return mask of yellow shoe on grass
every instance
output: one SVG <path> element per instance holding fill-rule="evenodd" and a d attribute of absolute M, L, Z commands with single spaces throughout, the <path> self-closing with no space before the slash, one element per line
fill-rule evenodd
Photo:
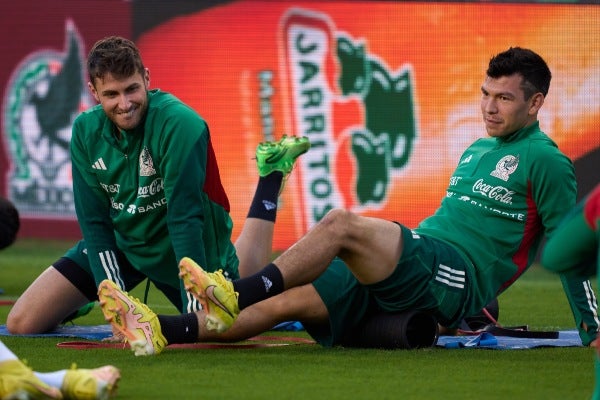
<path fill-rule="evenodd" d="M 183 281 L 185 289 L 196 298 L 202 305 L 203 310 L 206 312 L 206 328 L 212 331 L 223 332 L 231 326 L 239 314 L 238 298 L 238 294 L 234 291 L 232 282 L 226 279 L 220 270 L 216 272 L 212 273 L 205 272 L 201 267 L 188 257 L 184 257 L 179 264 L 180 271 L 179 275 Z"/>
<path fill-rule="evenodd" d="M 41 381 L 24 363 L 17 359 L 13 359 L 0 362 L 0 399 L 5 400 L 14 399 L 27 400 L 63 399 L 61 391 L 56 388 L 50 386 Z"/>
<path fill-rule="evenodd" d="M 124 292 L 113 282 L 109 280 L 105 280 L 100 283 L 98 294 L 99 302 L 106 320 L 112 325 L 113 329 L 121 333 L 129 343 L 133 352 L 137 356 L 158 354 L 167 346 L 167 342 L 161 331 L 160 323 L 156 314 L 140 301 Z"/>
<path fill-rule="evenodd" d="M 116 394 L 117 386 L 120 376 L 120 372 L 115 366 L 108 365 L 94 369 L 78 369 L 74 366 L 66 372 L 65 378 L 63 384 L 62 391 L 64 399 L 79 400 L 107 400 Z"/>

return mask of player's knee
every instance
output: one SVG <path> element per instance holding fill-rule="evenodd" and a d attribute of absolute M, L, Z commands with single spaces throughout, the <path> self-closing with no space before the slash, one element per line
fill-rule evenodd
<path fill-rule="evenodd" d="M 19 312 L 13 308 L 9 313 L 7 317 L 6 323 L 6 327 L 9 333 L 17 335 L 18 334 L 27 334 L 38 333 L 32 331 L 31 323 L 27 320 L 27 316 Z"/>
<path fill-rule="evenodd" d="M 329 211 L 320 222 L 322 228 L 328 231 L 328 240 L 338 239 L 336 240 L 344 241 L 351 233 L 352 220 L 358 216 L 347 210 L 337 208 Z"/>
<path fill-rule="evenodd" d="M 359 215 L 347 210 L 341 209 L 333 209 L 328 212 L 321 222 L 327 231 L 327 241 L 338 245 L 340 249 L 352 249 L 356 244 L 364 241 L 364 225 L 365 217 Z"/>
<path fill-rule="evenodd" d="M 48 320 L 41 315 L 40 313 L 33 310 L 31 306 L 25 303 L 21 304 L 17 301 L 7 316 L 6 327 L 9 333 L 14 334 L 37 334 L 45 332 L 51 329 L 55 326 L 47 326 Z"/>

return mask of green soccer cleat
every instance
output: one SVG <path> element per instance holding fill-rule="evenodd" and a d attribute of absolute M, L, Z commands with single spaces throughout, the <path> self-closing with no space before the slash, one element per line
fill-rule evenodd
<path fill-rule="evenodd" d="M 50 386 L 41 381 L 24 363 L 17 359 L 13 359 L 0 362 L 0 398 L 4 400 L 12 399 L 27 400 L 58 399 L 62 399 L 63 397 L 59 389 Z"/>
<path fill-rule="evenodd" d="M 109 280 L 105 280 L 100 283 L 98 294 L 100 305 L 106 320 L 110 323 L 114 329 L 122 334 L 129 343 L 132 350 L 136 356 L 159 354 L 166 347 L 167 342 L 162 333 L 159 321 L 157 315 L 144 304 L 142 302 L 123 291 L 113 282 Z"/>
<path fill-rule="evenodd" d="M 284 180 L 292 170 L 295 162 L 298 157 L 308 151 L 310 147 L 310 143 L 308 137 L 300 137 L 284 135 L 278 142 L 261 142 L 257 147 L 256 152 L 256 156 L 258 171 L 260 176 L 266 176 L 275 171 L 283 172 Z"/>
<path fill-rule="evenodd" d="M 62 391 L 64 399 L 81 400 L 108 400 L 116 394 L 117 386 L 120 376 L 120 371 L 114 366 L 108 365 L 94 369 L 77 369 L 75 365 L 69 370 L 66 373 L 62 387 Z"/>
<path fill-rule="evenodd" d="M 213 273 L 206 272 L 190 258 L 184 257 L 179 264 L 180 271 L 179 275 L 183 281 L 185 289 L 197 299 L 201 303 L 202 307 L 206 314 L 205 321 L 206 328 L 211 331 L 223 332 L 231 326 L 239 314 L 238 298 L 238 294 L 234 291 L 232 282 L 226 279 L 220 270 Z"/>

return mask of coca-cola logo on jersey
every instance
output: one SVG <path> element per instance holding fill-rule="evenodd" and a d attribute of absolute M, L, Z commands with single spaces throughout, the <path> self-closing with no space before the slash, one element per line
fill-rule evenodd
<path fill-rule="evenodd" d="M 139 187 L 138 190 L 138 197 L 149 197 L 154 195 L 162 191 L 164 186 L 164 184 L 162 178 L 156 178 L 150 185 Z"/>
<path fill-rule="evenodd" d="M 508 189 L 502 186 L 496 186 L 487 184 L 482 180 L 484 179 L 480 179 L 474 183 L 472 191 L 475 193 L 479 193 L 491 199 L 499 202 L 505 204 L 512 204 L 513 196 L 515 192 Z"/>

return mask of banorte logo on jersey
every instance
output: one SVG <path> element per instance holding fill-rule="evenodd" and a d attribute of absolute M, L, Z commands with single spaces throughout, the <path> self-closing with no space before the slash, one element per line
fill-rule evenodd
<path fill-rule="evenodd" d="M 13 72 L 3 101 L 4 123 L 3 130 L 10 154 L 11 167 L 7 178 L 8 196 L 23 214 L 75 215 L 72 190 L 71 164 L 69 150 L 72 122 L 79 112 L 94 104 L 85 87 L 82 53 L 84 48 L 82 41 L 72 21 L 68 20 L 66 24 L 65 47 L 64 52 L 45 50 L 35 51 L 25 58 Z"/>
<path fill-rule="evenodd" d="M 417 133 L 412 67 L 407 63 L 394 72 L 375 54 L 369 53 L 367 40 L 342 32 L 336 31 L 327 15 L 294 8 L 284 16 L 281 25 L 282 55 L 285 66 L 287 97 L 291 109 L 290 116 L 295 135 L 310 137 L 311 150 L 297 161 L 302 169 L 302 188 L 304 211 L 309 225 L 316 223 L 332 208 L 341 207 L 354 210 L 379 209 L 385 205 L 393 177 L 406 167 L 410 159 Z M 351 107 L 358 112 L 347 112 Z"/>

